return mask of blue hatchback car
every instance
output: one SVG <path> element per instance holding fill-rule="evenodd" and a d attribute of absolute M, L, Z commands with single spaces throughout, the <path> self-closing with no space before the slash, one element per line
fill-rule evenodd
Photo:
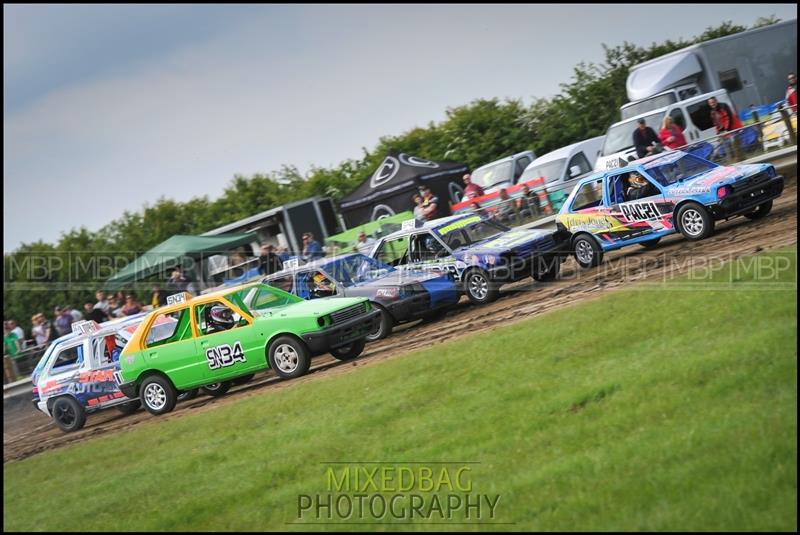
<path fill-rule="evenodd" d="M 671 151 L 634 162 L 630 165 L 590 176 L 577 183 L 557 216 L 558 223 L 572 233 L 572 249 L 578 263 L 585 268 L 598 265 L 602 260 L 603 253 L 633 244 L 654 247 L 662 237 L 679 231 L 688 240 L 701 240 L 713 234 L 716 221 L 742 215 L 753 220 L 765 217 L 771 211 L 773 200 L 783 192 L 784 180 L 770 164 L 746 164 L 723 166 L 681 151 Z"/>

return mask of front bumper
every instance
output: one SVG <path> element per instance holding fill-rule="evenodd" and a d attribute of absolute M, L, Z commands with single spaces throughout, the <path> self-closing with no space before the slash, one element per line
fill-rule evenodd
<path fill-rule="evenodd" d="M 784 186 L 784 180 L 783 176 L 779 175 L 768 180 L 746 188 L 747 189 L 736 189 L 735 183 L 733 193 L 719 202 L 708 207 L 715 219 L 723 219 L 749 212 L 761 204 L 778 197 L 782 193 Z"/>
<path fill-rule="evenodd" d="M 571 254 L 570 240 L 572 235 L 568 232 L 560 229 L 552 237 L 552 242 L 545 246 L 523 254 L 514 251 L 501 255 L 502 261 L 496 265 L 489 267 L 487 272 L 492 281 L 501 283 L 518 281 L 533 274 L 534 270 L 542 271 L 553 262 L 563 263 Z"/>
<path fill-rule="evenodd" d="M 373 310 L 367 313 L 331 326 L 319 331 L 303 334 L 302 339 L 314 355 L 326 353 L 331 349 L 346 345 L 363 338 L 378 328 L 380 324 L 380 311 Z"/>

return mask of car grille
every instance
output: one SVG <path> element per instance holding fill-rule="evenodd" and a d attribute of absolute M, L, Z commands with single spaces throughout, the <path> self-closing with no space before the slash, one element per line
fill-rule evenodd
<path fill-rule="evenodd" d="M 366 311 L 366 307 L 365 303 L 359 303 L 359 304 L 351 306 L 331 314 L 331 319 L 333 324 L 344 322 L 358 316 L 362 314 Z"/>
<path fill-rule="evenodd" d="M 745 179 L 733 184 L 734 191 L 746 189 L 768 180 L 768 176 L 765 172 L 761 172 L 753 176 Z"/>

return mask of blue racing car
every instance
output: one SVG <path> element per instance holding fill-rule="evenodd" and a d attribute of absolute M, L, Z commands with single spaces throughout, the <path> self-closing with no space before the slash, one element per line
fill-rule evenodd
<path fill-rule="evenodd" d="M 366 338 L 370 342 L 388 336 L 395 324 L 420 319 L 433 319 L 443 315 L 459 301 L 460 293 L 453 277 L 446 273 L 433 273 L 421 271 L 402 271 L 362 254 L 354 253 L 320 260 L 300 266 L 292 266 L 263 278 L 263 282 L 307 299 L 331 297 L 367 297 L 375 308 L 381 312 L 381 321 L 378 329 Z"/>
<path fill-rule="evenodd" d="M 570 234 L 560 226 L 555 230 L 517 228 L 513 230 L 489 218 L 476 214 L 445 217 L 420 224 L 411 221 L 400 230 L 384 237 L 377 243 L 370 255 L 381 262 L 400 268 L 450 273 L 473 303 L 480 304 L 492 301 L 498 297 L 501 284 L 520 280 L 529 276 L 541 281 L 551 280 L 558 276 L 560 265 L 570 254 Z"/>
<path fill-rule="evenodd" d="M 714 233 L 715 221 L 742 215 L 753 220 L 765 217 L 771 211 L 773 200 L 783 191 L 784 181 L 771 164 L 746 164 L 723 166 L 680 151 L 672 151 L 633 162 L 628 166 L 593 175 L 578 182 L 557 216 L 557 221 L 573 234 L 573 252 L 578 263 L 584 268 L 599 265 L 604 252 L 635 244 L 653 248 L 663 236 L 679 232 L 688 240 L 701 240 Z"/>

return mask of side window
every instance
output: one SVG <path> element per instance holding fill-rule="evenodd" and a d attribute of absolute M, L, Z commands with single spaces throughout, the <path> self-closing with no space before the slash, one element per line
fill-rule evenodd
<path fill-rule="evenodd" d="M 516 161 L 514 173 L 514 179 L 515 181 L 521 176 L 525 169 L 531 162 L 531 158 L 527 156 L 523 156 Z"/>
<path fill-rule="evenodd" d="M 599 179 L 583 184 L 577 192 L 575 197 L 572 202 L 571 207 L 571 211 L 578 211 L 584 209 L 600 206 L 602 203 L 602 179 Z"/>
<path fill-rule="evenodd" d="M 718 72 L 718 74 L 720 85 L 730 93 L 741 90 L 743 87 L 737 68 L 729 70 Z"/>
<path fill-rule="evenodd" d="M 220 332 L 248 325 L 247 319 L 242 317 L 226 304 L 220 301 L 216 301 L 209 303 L 201 304 L 194 307 L 196 319 L 201 336 Z"/>
<path fill-rule="evenodd" d="M 714 127 L 711 117 L 710 108 L 706 102 L 701 102 L 688 106 L 687 111 L 693 124 L 701 131 L 707 130 Z"/>
<path fill-rule="evenodd" d="M 412 236 L 410 240 L 410 258 L 412 262 L 422 262 L 434 260 L 449 254 L 442 244 L 429 232 L 417 234 Z"/>
<path fill-rule="evenodd" d="M 574 178 L 583 174 L 590 172 L 592 168 L 583 152 L 581 151 L 574 155 L 570 160 L 567 167 L 568 178 Z"/>
<path fill-rule="evenodd" d="M 154 320 L 147 335 L 145 343 L 147 347 L 153 347 L 191 338 L 192 335 L 190 318 L 187 307 L 179 310 L 168 313 L 159 314 Z"/>
<path fill-rule="evenodd" d="M 627 179 L 628 175 L 627 173 L 620 175 L 616 175 L 608 178 L 608 187 L 609 201 L 611 205 L 619 204 L 625 201 L 624 193 L 629 186 Z"/>
<path fill-rule="evenodd" d="M 408 237 L 404 236 L 399 238 L 384 241 L 379 247 L 375 255 L 377 260 L 392 266 L 402 265 L 408 262 L 407 252 L 408 250 Z"/>
<path fill-rule="evenodd" d="M 659 188 L 655 186 L 650 178 L 635 171 L 632 171 L 614 178 L 619 178 L 622 185 L 623 197 L 623 202 L 634 201 L 661 194 Z"/>
<path fill-rule="evenodd" d="M 293 291 L 293 274 L 287 274 L 275 279 L 270 280 L 266 283 L 272 286 L 290 293 L 297 293 Z M 253 301 L 253 308 L 259 308 L 259 299 L 267 298 L 274 299 L 274 296 L 268 292 L 259 291 L 256 297 Z"/>
<path fill-rule="evenodd" d="M 52 372 L 57 373 L 67 371 L 79 367 L 83 362 L 83 343 L 79 345 L 70 347 L 66 347 L 60 350 L 53 363 L 52 368 Z"/>
<path fill-rule="evenodd" d="M 671 118 L 672 118 L 674 122 L 681 130 L 685 130 L 686 126 L 685 116 L 684 118 L 683 112 L 680 108 L 676 108 L 671 110 L 669 114 Z"/>
<path fill-rule="evenodd" d="M 452 231 L 448 233 L 443 236 L 445 242 L 450 249 L 453 250 L 463 246 L 469 243 L 469 242 L 463 230 L 459 229 L 458 230 Z"/>
<path fill-rule="evenodd" d="M 309 287 L 309 297 L 310 299 L 332 296 L 336 294 L 336 286 L 333 280 L 328 275 L 321 271 L 318 270 L 305 273 L 307 283 Z"/>

